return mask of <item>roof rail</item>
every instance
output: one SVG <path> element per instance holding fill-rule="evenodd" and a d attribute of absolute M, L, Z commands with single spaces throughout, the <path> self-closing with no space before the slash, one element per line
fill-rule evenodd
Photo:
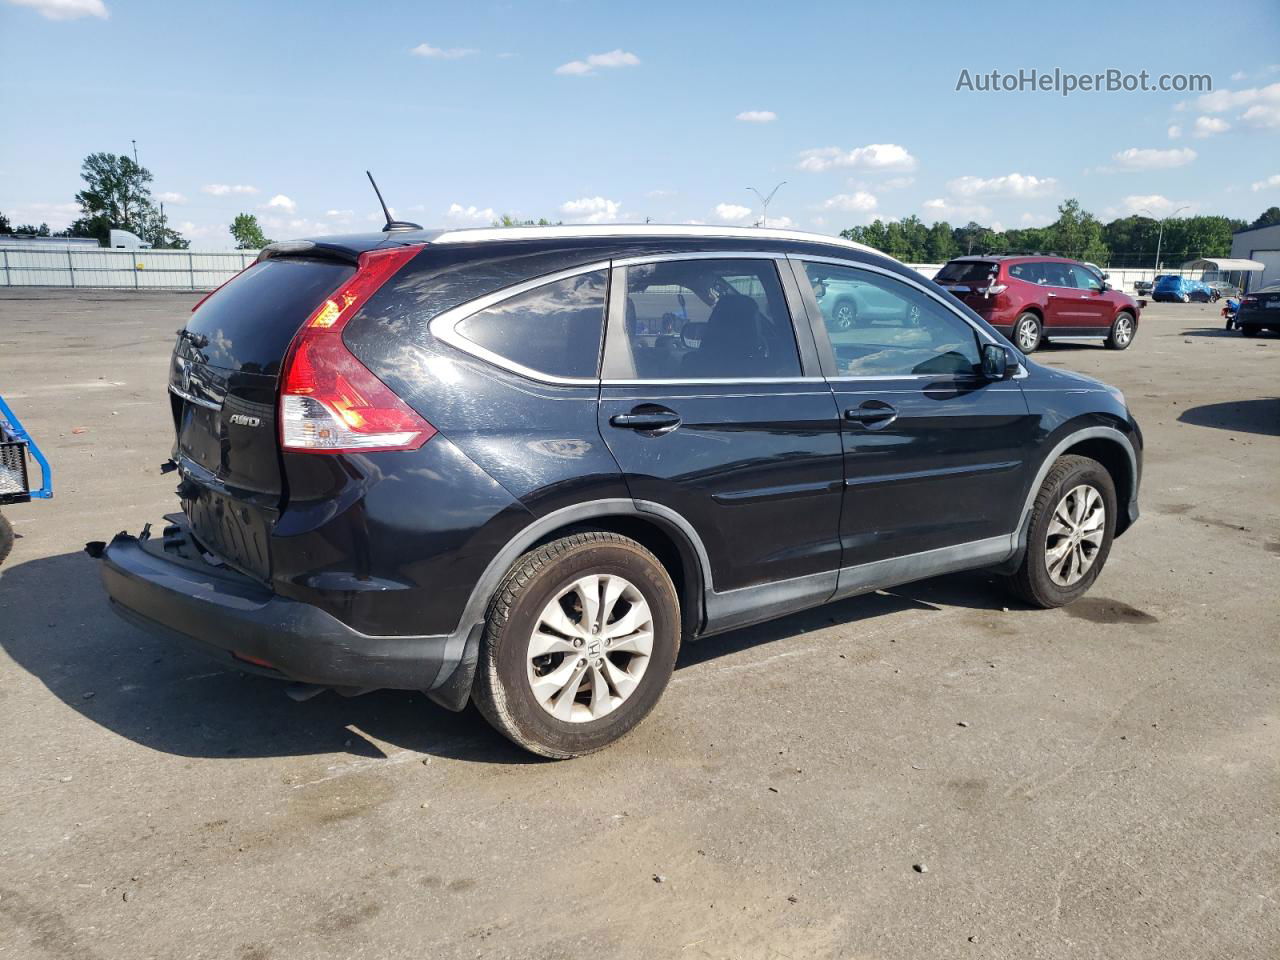
<path fill-rule="evenodd" d="M 746 239 L 764 238 L 816 243 L 845 247 L 884 256 L 889 256 L 869 246 L 838 237 L 796 230 L 769 228 L 701 225 L 621 224 L 588 224 L 578 225 L 502 227 L 446 230 L 431 237 L 430 243 L 463 243 L 518 239 L 606 237 L 673 237 L 741 238 Z"/>

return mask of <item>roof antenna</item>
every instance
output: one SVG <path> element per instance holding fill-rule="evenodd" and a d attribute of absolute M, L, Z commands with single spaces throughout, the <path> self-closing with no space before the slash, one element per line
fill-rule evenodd
<path fill-rule="evenodd" d="M 391 232 L 423 229 L 421 225 L 405 221 L 394 220 L 370 171 L 366 170 L 366 173 L 381 205 L 386 219 L 386 224 L 383 228 L 383 232 Z"/>

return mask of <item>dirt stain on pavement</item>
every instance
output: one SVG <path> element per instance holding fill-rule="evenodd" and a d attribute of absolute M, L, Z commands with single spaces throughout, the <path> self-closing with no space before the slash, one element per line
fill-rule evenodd
<path fill-rule="evenodd" d="M 1158 622 L 1158 618 L 1130 605 L 1120 601 L 1102 597 L 1084 597 L 1063 608 L 1065 613 L 1074 618 L 1101 624 L 1150 624 Z"/>

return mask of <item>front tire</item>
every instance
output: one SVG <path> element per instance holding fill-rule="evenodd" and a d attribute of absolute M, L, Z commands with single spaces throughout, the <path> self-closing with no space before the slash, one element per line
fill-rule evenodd
<path fill-rule="evenodd" d="M 1024 354 L 1029 354 L 1035 351 L 1041 344 L 1043 337 L 1043 326 L 1038 316 L 1030 312 L 1023 312 L 1016 320 L 1013 331 L 1015 343 Z"/>
<path fill-rule="evenodd" d="M 1115 486 L 1107 470 L 1098 462 L 1085 457 L 1071 455 L 1059 458 L 1050 470 L 1034 500 L 1024 555 L 1020 567 L 1009 579 L 1009 585 L 1014 593 L 1031 605 L 1048 609 L 1071 603 L 1087 592 L 1099 575 L 1108 557 L 1114 533 L 1117 511 Z"/>
<path fill-rule="evenodd" d="M 1132 342 L 1135 334 L 1135 324 L 1133 315 L 1123 310 L 1117 316 L 1113 324 L 1108 338 L 1105 343 L 1106 347 L 1113 350 L 1126 350 Z"/>
<path fill-rule="evenodd" d="M 492 599 L 482 641 L 473 700 L 489 722 L 516 744 L 538 755 L 565 759 L 590 753 L 613 743 L 632 730 L 654 707 L 671 677 L 680 641 L 680 607 L 672 579 L 655 556 L 636 541 L 606 531 L 571 534 L 530 551 L 515 562 Z"/>
<path fill-rule="evenodd" d="M 832 315 L 834 323 L 837 329 L 842 331 L 850 329 L 858 323 L 858 315 L 856 302 L 852 299 L 847 297 L 838 301 L 833 308 Z"/>

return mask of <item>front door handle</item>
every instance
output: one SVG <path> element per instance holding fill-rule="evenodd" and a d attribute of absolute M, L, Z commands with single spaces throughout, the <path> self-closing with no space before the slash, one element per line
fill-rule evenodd
<path fill-rule="evenodd" d="M 879 401 L 867 401 L 857 408 L 846 409 L 844 413 L 845 419 L 865 424 L 886 424 L 897 417 L 898 413 L 897 409 L 890 405 Z"/>
<path fill-rule="evenodd" d="M 664 408 L 637 408 L 629 413 L 613 415 L 608 422 L 615 427 L 645 431 L 669 430 L 679 426 L 682 418 L 675 411 Z"/>

